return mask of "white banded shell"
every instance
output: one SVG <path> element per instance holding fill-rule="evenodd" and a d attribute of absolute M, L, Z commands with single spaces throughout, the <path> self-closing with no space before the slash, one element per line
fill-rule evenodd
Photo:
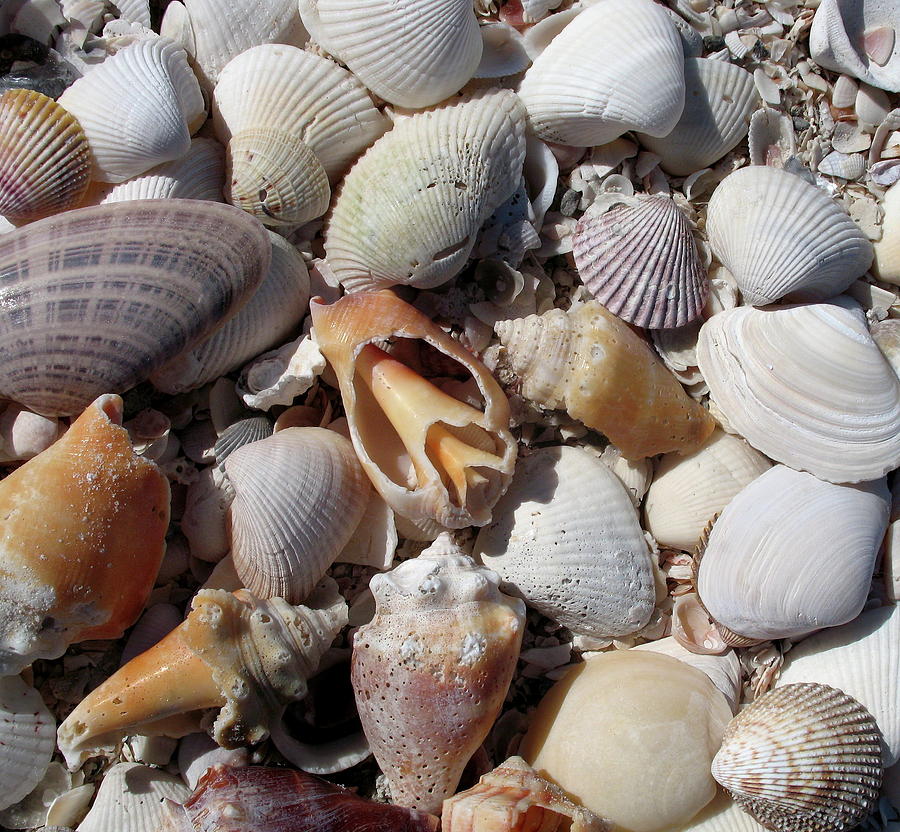
<path fill-rule="evenodd" d="M 770 458 L 833 482 L 855 482 L 876 479 L 900 465 L 900 381 L 869 334 L 862 311 L 835 304 L 815 304 L 762 310 L 747 306 L 724 311 L 708 320 L 701 328 L 697 351 L 698 363 L 716 404 L 735 431 Z"/>
<path fill-rule="evenodd" d="M 637 326 L 657 329 L 684 326 L 699 315 L 708 293 L 708 281 L 695 244 L 688 219 L 669 197 L 639 195 L 595 202 L 579 219 L 573 237 L 573 253 L 581 280 L 592 296 L 620 318 Z"/>
<path fill-rule="evenodd" d="M 745 300 L 755 305 L 766 305 L 788 294 L 794 300 L 812 301 L 828 299 L 845 289 L 869 268 L 873 257 L 872 245 L 838 203 L 825 193 L 798 176 L 773 167 L 753 165 L 731 173 L 718 185 L 709 203 L 706 228 L 713 252 L 734 276 Z"/>
<path fill-rule="evenodd" d="M 818 684 L 794 684 L 773 689 L 757 699 L 728 724 L 721 747 L 712 764 L 713 777 L 730 792 L 740 806 L 768 828 L 780 832 L 844 832 L 855 828 L 876 807 L 882 778 L 879 730 L 872 715 L 857 701 L 840 690 Z"/>
<path fill-rule="evenodd" d="M 400 121 L 366 153 L 346 177 L 333 209 L 325 237 L 326 258 L 338 280 L 349 290 L 385 287 L 400 283 L 422 289 L 437 286 L 453 277 L 465 265 L 483 221 L 518 188 L 525 154 L 524 111 L 515 93 L 501 90 L 465 102 L 414 115 Z"/>
<path fill-rule="evenodd" d="M 512 483 L 493 509 L 492 522 L 480 530 L 472 553 L 501 576 L 530 605 L 577 634 L 601 637 L 628 635 L 646 625 L 655 605 L 655 587 L 652 563 L 635 508 L 618 478 L 597 458 L 580 449 L 563 446 L 540 449 L 518 461 Z"/>
<path fill-rule="evenodd" d="M 526 73 L 519 90 L 532 128 L 539 137 L 547 141 L 582 147 L 606 144 L 631 129 L 655 136 L 665 136 L 675 127 L 684 107 L 684 61 L 680 35 L 665 10 L 648 0 L 601 0 L 584 11 L 554 38 Z"/>

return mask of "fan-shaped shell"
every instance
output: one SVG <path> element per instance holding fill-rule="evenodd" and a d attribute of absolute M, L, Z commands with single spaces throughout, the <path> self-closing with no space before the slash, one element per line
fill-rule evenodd
<path fill-rule="evenodd" d="M 680 36 L 664 9 L 647 0 L 602 0 L 583 12 L 554 38 L 526 73 L 518 91 L 532 127 L 539 137 L 547 141 L 583 147 L 606 144 L 631 129 L 655 136 L 665 136 L 675 127 L 684 107 L 684 60 Z"/>
<path fill-rule="evenodd" d="M 77 413 L 103 391 L 125 391 L 166 361 L 210 332 L 252 294 L 269 266 L 271 245 L 261 224 L 230 206 L 193 200 L 132 201 L 79 209 L 43 219 L 0 237 L 3 312 L 0 321 L 0 392 L 47 416 Z"/>
<path fill-rule="evenodd" d="M 683 326 L 699 315 L 708 293 L 708 281 L 699 257 L 688 220 L 672 199 L 664 196 L 640 196 L 616 198 L 615 202 L 599 201 L 589 208 L 578 221 L 573 237 L 574 257 L 582 281 L 592 296 L 618 317 L 637 326 L 659 329 Z"/>
<path fill-rule="evenodd" d="M 325 245 L 327 260 L 337 278 L 350 290 L 384 287 L 399 283 L 427 289 L 446 282 L 464 267 L 482 224 L 518 187 L 525 154 L 524 112 L 516 95 L 503 89 L 462 103 L 417 114 L 399 121 L 391 131 L 375 143 L 345 178 L 326 230 Z"/>
<path fill-rule="evenodd" d="M 798 176 L 773 167 L 754 165 L 736 171 L 725 178 L 715 190 L 709 204 L 706 228 L 713 252 L 734 276 L 745 300 L 755 305 L 766 305 L 788 294 L 794 300 L 810 301 L 825 300 L 841 292 L 868 269 L 873 259 L 872 245 L 837 202 Z"/>
<path fill-rule="evenodd" d="M 773 459 L 833 482 L 855 482 L 876 479 L 900 465 L 900 381 L 870 336 L 861 311 L 830 303 L 758 310 L 748 306 L 724 311 L 705 322 L 700 332 L 696 358 L 714 400 L 733 428 L 755 447 Z"/>
<path fill-rule="evenodd" d="M 494 508 L 492 522 L 480 530 L 473 554 L 495 571 L 530 605 L 577 634 L 601 637 L 628 635 L 646 625 L 655 605 L 655 587 L 652 563 L 635 508 L 620 481 L 599 459 L 579 449 L 564 446 L 540 449 L 518 461 L 511 486 Z"/>
<path fill-rule="evenodd" d="M 273 424 L 269 417 L 263 415 L 259 415 L 240 420 L 227 427 L 220 435 L 215 443 L 214 452 L 217 465 L 221 466 L 226 458 L 234 451 L 243 446 L 270 437 L 273 433 Z"/>

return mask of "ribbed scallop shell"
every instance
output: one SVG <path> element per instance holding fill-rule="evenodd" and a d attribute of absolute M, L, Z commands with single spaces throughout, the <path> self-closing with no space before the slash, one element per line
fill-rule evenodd
<path fill-rule="evenodd" d="M 189 150 L 191 132 L 199 127 L 205 114 L 203 99 L 198 83 L 189 66 L 185 51 L 163 37 L 150 40 L 140 40 L 113 55 L 79 79 L 60 96 L 58 103 L 75 116 L 86 134 L 93 155 L 95 179 L 106 182 L 120 182 L 144 172 L 155 166 L 182 156 Z"/>
<path fill-rule="evenodd" d="M 421 289 L 437 286 L 452 278 L 466 263 L 482 223 L 518 188 L 525 154 L 524 111 L 514 92 L 502 90 L 458 104 L 414 115 L 400 121 L 366 153 L 347 175 L 334 205 L 325 236 L 326 258 L 336 277 L 351 291 L 407 284 Z"/>
<path fill-rule="evenodd" d="M 708 280 L 699 257 L 688 220 L 672 199 L 664 196 L 624 197 L 612 205 L 600 202 L 589 208 L 579 220 L 573 236 L 574 258 L 582 281 L 592 296 L 618 317 L 637 326 L 658 329 L 684 326 L 699 315 L 708 293 Z"/>
<path fill-rule="evenodd" d="M 644 146 L 661 157 L 661 166 L 668 172 L 677 176 L 685 176 L 709 166 L 721 158 L 733 148 L 747 135 L 751 114 L 760 102 L 752 74 L 738 66 L 725 61 L 701 58 L 687 58 L 684 65 L 685 83 L 685 105 L 679 121 L 668 135 L 660 137 L 642 134 L 638 137 Z"/>
<path fill-rule="evenodd" d="M 0 97 L 0 214 L 12 222 L 26 222 L 75 207 L 84 195 L 90 178 L 91 156 L 88 141 L 76 119 L 52 99 L 32 90 L 7 90 Z"/>
<path fill-rule="evenodd" d="M 208 333 L 252 294 L 269 266 L 271 245 L 261 224 L 230 206 L 194 200 L 132 201 L 79 209 L 43 219 L 0 237 L 0 273 L 4 278 L 0 324 L 0 392 L 48 416 L 77 413 L 102 392 L 127 390 L 159 366 Z"/>
<path fill-rule="evenodd" d="M 728 724 L 721 748 L 712 763 L 713 777 L 730 792 L 738 804 L 768 828 L 780 832 L 842 832 L 855 828 L 876 807 L 882 778 L 880 747 L 881 734 L 871 714 L 860 703 L 840 690 L 817 684 L 795 684 L 773 689 L 752 703 Z"/>
<path fill-rule="evenodd" d="M 696 357 L 713 399 L 733 428 L 756 448 L 773 459 L 833 482 L 855 482 L 876 479 L 900 465 L 900 381 L 870 336 L 862 312 L 830 303 L 761 310 L 746 306 L 722 312 L 705 323 L 700 332 Z"/>
<path fill-rule="evenodd" d="M 470 0 L 373 0 L 362 6 L 353 0 L 308 0 L 300 3 L 302 17 L 316 40 L 326 49 L 338 57 L 370 89 L 383 99 L 397 105 L 416 108 L 436 104 L 459 90 L 474 74 L 482 55 L 482 40 L 477 19 Z"/>
<path fill-rule="evenodd" d="M 320 428 L 288 428 L 267 438 L 244 446 L 228 456 L 223 466 L 236 493 L 230 508 L 232 555 L 236 571 L 247 588 L 261 597 L 281 597 L 292 603 L 301 602 L 321 578 L 348 541 L 363 515 L 369 495 L 369 484 L 349 441 L 335 432 Z"/>
<path fill-rule="evenodd" d="M 841 292 L 868 269 L 873 259 L 872 245 L 838 203 L 825 193 L 796 175 L 772 167 L 753 165 L 734 172 L 721 181 L 709 202 L 706 227 L 710 244 L 716 256 L 732 273 L 745 300 L 755 305 L 768 304 L 786 295 L 797 301 L 825 300 Z"/>
<path fill-rule="evenodd" d="M 637 130 L 655 136 L 665 136 L 675 127 L 683 110 L 685 93 L 683 49 L 678 31 L 664 10 L 648 0 L 602 0 L 583 12 L 563 30 L 537 58 L 520 85 L 519 94 L 526 108 L 531 126 L 538 136 L 547 141 L 583 147 L 608 143 L 629 130 Z"/>
<path fill-rule="evenodd" d="M 599 637 L 620 636 L 634 632 L 646 624 L 655 605 L 655 583 L 649 551 L 632 501 L 615 475 L 599 459 L 580 449 L 562 446 L 540 449 L 518 461 L 511 486 L 494 508 L 492 522 L 480 530 L 472 554 L 495 571 L 530 605 L 575 633 Z"/>
<path fill-rule="evenodd" d="M 843 624 L 858 616 L 866 600 L 879 547 L 888 523 L 890 497 L 883 480 L 850 487 L 826 482 L 779 464 L 755 479 L 735 496 L 714 524 L 699 564 L 695 583 L 702 602 L 715 621 L 743 638 L 763 640 L 798 637 L 818 629 Z"/>
<path fill-rule="evenodd" d="M 273 432 L 273 424 L 269 417 L 260 415 L 238 421 L 231 425 L 222 432 L 215 444 L 214 452 L 217 465 L 221 466 L 232 452 L 243 446 L 270 437 Z"/>

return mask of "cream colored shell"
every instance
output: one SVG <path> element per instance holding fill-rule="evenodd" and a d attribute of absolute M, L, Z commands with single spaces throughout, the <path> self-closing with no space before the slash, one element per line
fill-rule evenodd
<path fill-rule="evenodd" d="M 881 280 L 894 285 L 900 284 L 900 188 L 895 183 L 884 195 L 882 202 L 884 214 L 881 239 L 874 244 L 875 259 L 872 265 L 873 273 Z"/>

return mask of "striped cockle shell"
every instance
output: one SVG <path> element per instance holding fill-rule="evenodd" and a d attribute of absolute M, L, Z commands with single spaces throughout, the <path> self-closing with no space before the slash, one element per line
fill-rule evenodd
<path fill-rule="evenodd" d="M 640 195 L 596 201 L 580 218 L 573 234 L 574 258 L 582 281 L 590 294 L 618 317 L 637 326 L 657 329 L 683 326 L 697 317 L 704 305 L 709 288 L 705 270 L 699 257 L 689 221 L 673 200 L 665 196 Z"/>
<path fill-rule="evenodd" d="M 271 245 L 261 224 L 230 206 L 195 200 L 151 200 L 87 207 L 40 220 L 0 237 L 0 274 L 4 275 L 0 329 L 0 393 L 47 416 L 77 413 L 104 391 L 125 392 L 159 366 L 206 335 L 250 297 L 269 267 Z"/>
<path fill-rule="evenodd" d="M 406 284 L 422 289 L 435 287 L 451 279 L 466 263 L 482 223 L 518 188 L 525 154 L 524 111 L 518 97 L 507 89 L 498 91 L 402 119 L 359 160 L 346 177 L 334 205 L 325 236 L 326 259 L 338 280 L 350 291 Z"/>
<path fill-rule="evenodd" d="M 842 832 L 856 828 L 877 805 L 882 773 L 880 746 L 881 734 L 872 715 L 860 703 L 840 690 L 819 684 L 791 684 L 771 690 L 749 705 L 729 723 L 720 749 L 712 763 L 713 777 L 729 791 L 738 804 L 767 828 L 779 832 Z"/>
<path fill-rule="evenodd" d="M 872 245 L 838 202 L 797 175 L 769 166 L 752 165 L 736 171 L 721 181 L 709 202 L 706 229 L 713 252 L 733 275 L 745 301 L 754 305 L 766 305 L 785 296 L 797 301 L 827 300 L 845 289 L 868 269 L 873 259 Z"/>
<path fill-rule="evenodd" d="M 234 451 L 243 446 L 266 438 L 274 433 L 272 420 L 268 416 L 260 414 L 239 420 L 228 427 L 219 435 L 214 447 L 215 460 L 217 465 L 221 467 L 227 457 Z"/>

